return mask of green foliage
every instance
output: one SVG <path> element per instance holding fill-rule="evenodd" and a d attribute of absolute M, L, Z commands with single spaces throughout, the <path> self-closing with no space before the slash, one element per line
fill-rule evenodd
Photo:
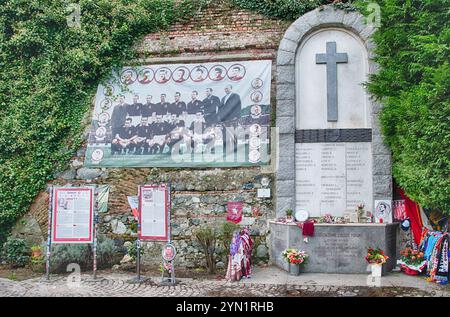
<path fill-rule="evenodd" d="M 90 246 L 86 244 L 57 244 L 52 247 L 52 251 L 50 259 L 50 266 L 51 272 L 58 273 L 65 273 L 69 264 L 74 263 L 78 264 L 82 270 L 87 269 L 92 266 L 91 257 Z"/>
<path fill-rule="evenodd" d="M 24 267 L 28 263 L 29 259 L 29 252 L 28 248 L 24 239 L 14 238 L 9 237 L 3 245 L 3 258 L 6 262 L 8 264 L 13 268 Z"/>
<path fill-rule="evenodd" d="M 217 231 L 215 227 L 207 225 L 204 225 L 200 227 L 193 233 L 195 238 L 202 248 L 205 257 L 206 265 L 209 273 L 212 274 L 216 273 L 216 251 Z"/>
<path fill-rule="evenodd" d="M 91 245 L 85 244 L 57 244 L 52 246 L 52 251 L 50 259 L 51 271 L 57 273 L 62 273 L 67 272 L 67 266 L 71 263 L 75 263 L 79 265 L 82 270 L 91 270 L 93 265 L 93 257 Z M 113 240 L 101 235 L 98 237 L 97 250 L 97 268 L 111 268 L 113 265 L 118 263 L 123 255 L 119 251 L 118 247 L 115 245 Z"/>
<path fill-rule="evenodd" d="M 127 250 L 127 254 L 131 257 L 132 261 L 135 262 L 137 258 L 138 253 L 138 249 L 136 243 L 137 242 L 131 242 L 129 241 L 124 244 Z M 142 256 L 144 252 L 144 248 L 140 247 L 139 252 L 140 256 Z"/>
<path fill-rule="evenodd" d="M 33 272 L 40 273 L 44 273 L 45 271 L 45 266 L 46 260 L 45 256 L 41 255 L 42 256 L 35 257 L 31 257 L 29 263 L 28 262 L 29 267 Z"/>
<path fill-rule="evenodd" d="M 298 18 L 303 14 L 318 7 L 320 5 L 327 4 L 333 1 L 331 0 L 231 0 L 231 2 L 240 7 L 246 9 L 253 10 L 270 17 L 288 20 L 294 20 Z"/>
<path fill-rule="evenodd" d="M 99 269 L 106 268 L 111 268 L 115 264 L 119 263 L 120 259 L 123 257 L 123 253 L 121 252 L 119 247 L 115 245 L 115 241 L 105 236 L 101 235 L 98 237 L 97 252 L 97 266 Z"/>
<path fill-rule="evenodd" d="M 187 19 L 207 1 L 183 0 L 90 0 L 68 1 L 38 0 L 0 0 L 0 90 L 0 196 L 0 241 L 6 236 L 13 223 L 26 212 L 33 199 L 45 186 L 46 182 L 52 179 L 55 171 L 62 170 L 82 142 L 83 120 L 87 114 L 98 83 L 110 76 L 112 69 L 117 69 L 137 56 L 132 46 L 146 34 L 166 28 L 175 22 Z M 81 10 L 81 27 L 68 27 L 67 18 L 71 11 L 66 7 L 71 2 L 79 3 Z"/>
<path fill-rule="evenodd" d="M 289 208 L 289 209 L 286 210 L 286 216 L 291 217 L 293 216 L 294 212 L 293 210 Z"/>
<path fill-rule="evenodd" d="M 240 226 L 234 223 L 226 221 L 227 222 L 223 222 L 220 228 L 218 239 L 222 245 L 224 252 L 223 252 L 226 257 L 230 252 L 230 246 L 233 235 L 235 231 L 240 229 Z"/>
<path fill-rule="evenodd" d="M 381 26 L 374 36 L 376 46 L 376 60 L 381 67 L 380 72 L 372 77 L 368 86 L 371 93 L 382 101 L 384 108 L 381 114 L 382 130 L 393 153 L 393 174 L 397 182 L 413 200 L 426 207 L 438 208 L 446 213 L 450 213 L 450 184 L 449 180 L 450 160 L 450 101 L 449 97 L 450 77 L 449 54 L 450 33 L 449 0 L 385 0 L 377 2 L 381 5 Z M 363 5 L 366 1 L 358 1 Z"/>

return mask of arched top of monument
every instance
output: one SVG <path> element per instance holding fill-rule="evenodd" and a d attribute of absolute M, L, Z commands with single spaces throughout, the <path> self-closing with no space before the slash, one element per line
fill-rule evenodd
<path fill-rule="evenodd" d="M 365 21 L 366 19 L 363 15 L 355 11 L 349 12 L 342 10 L 333 8 L 332 6 L 326 6 L 323 8 L 318 8 L 303 15 L 293 22 L 286 32 L 281 40 L 277 56 L 277 66 L 294 65 L 296 53 L 303 40 L 315 31 L 332 27 L 337 28 L 341 28 L 349 31 L 360 38 L 367 50 L 369 59 L 373 56 L 373 44 L 371 40 L 371 36 L 375 31 L 375 27 L 371 25 L 366 25 Z"/>

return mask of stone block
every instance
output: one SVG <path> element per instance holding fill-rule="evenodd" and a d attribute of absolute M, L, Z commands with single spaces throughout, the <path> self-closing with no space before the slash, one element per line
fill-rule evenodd
<path fill-rule="evenodd" d="M 278 139 L 278 145 L 277 143 L 278 149 L 279 157 L 294 157 L 295 155 L 295 138 L 294 134 L 279 134 Z"/>
<path fill-rule="evenodd" d="M 325 6 L 323 10 L 318 10 L 320 9 L 313 10 L 316 12 L 316 16 L 318 20 L 319 24 L 330 25 L 338 25 L 342 22 L 345 12 L 341 10 L 337 10 L 331 6 Z"/>
<path fill-rule="evenodd" d="M 66 180 L 71 180 L 75 179 L 76 175 L 76 170 L 72 169 L 68 169 L 68 170 L 61 172 L 54 176 L 57 178 L 58 178 Z"/>
<path fill-rule="evenodd" d="M 384 142 L 383 136 L 379 134 L 374 134 L 372 137 L 372 143 L 373 155 L 377 155 L 386 154 L 390 155 L 391 153 L 389 148 Z"/>
<path fill-rule="evenodd" d="M 295 209 L 295 201 L 294 197 L 282 197 L 278 196 L 276 199 L 276 215 L 277 217 L 281 217 L 286 215 L 285 213 L 287 209 Z"/>
<path fill-rule="evenodd" d="M 276 96 L 277 100 L 294 100 L 295 98 L 295 85 L 292 83 L 287 83 L 283 84 L 278 84 L 277 87 L 277 92 Z"/>
<path fill-rule="evenodd" d="M 342 22 L 345 26 L 352 27 L 354 23 L 357 19 L 361 17 L 361 16 L 359 13 L 355 12 L 350 12 L 346 14 L 345 14 L 343 18 Z"/>
<path fill-rule="evenodd" d="M 391 156 L 389 155 L 374 155 L 373 158 L 373 175 L 391 175 L 392 171 Z"/>
<path fill-rule="evenodd" d="M 121 221 L 117 219 L 113 219 L 112 221 L 111 219 L 111 228 L 113 233 L 116 234 L 125 234 L 127 231 L 127 229 L 124 223 Z"/>
<path fill-rule="evenodd" d="M 295 158 L 293 155 L 292 157 L 288 156 L 280 156 L 279 159 L 279 164 L 277 172 L 276 170 L 277 178 L 278 183 L 279 181 L 294 180 L 295 178 Z"/>
<path fill-rule="evenodd" d="M 287 51 L 280 49 L 278 50 L 277 59 L 277 67 L 287 65 L 294 65 L 295 61 L 295 54 L 296 53 Z"/>
<path fill-rule="evenodd" d="M 258 245 L 256 252 L 256 256 L 259 258 L 263 258 L 267 256 L 268 252 L 268 251 L 267 247 L 263 244 L 259 244 L 261 245 Z"/>
<path fill-rule="evenodd" d="M 281 66 L 277 66 L 277 83 L 281 84 L 282 83 L 295 83 L 295 67 L 291 65 L 287 66 L 283 66 L 279 65 Z"/>
<path fill-rule="evenodd" d="M 276 190 L 277 192 L 277 196 L 288 197 L 295 197 L 295 181 L 293 178 L 292 180 L 288 180 L 278 181 Z"/>
<path fill-rule="evenodd" d="M 293 100 L 277 100 L 276 107 L 276 113 L 277 117 L 280 116 L 295 116 L 295 101 Z"/>
<path fill-rule="evenodd" d="M 77 170 L 77 178 L 80 179 L 89 180 L 97 178 L 97 177 L 101 176 L 102 172 L 100 169 L 98 169 L 84 168 L 84 167 Z"/>
<path fill-rule="evenodd" d="M 391 198 L 392 196 L 392 176 L 390 175 L 374 175 L 373 178 L 373 187 L 374 199 L 380 199 Z"/>
<path fill-rule="evenodd" d="M 279 133 L 282 134 L 294 134 L 295 132 L 295 118 L 292 116 L 288 116 L 290 117 L 277 117 L 276 121 L 276 125 L 279 129 Z"/>
<path fill-rule="evenodd" d="M 283 39 L 280 44 L 279 49 L 280 50 L 294 53 L 294 55 L 296 51 L 298 46 L 298 43 L 293 41 L 286 38 L 283 38 Z"/>

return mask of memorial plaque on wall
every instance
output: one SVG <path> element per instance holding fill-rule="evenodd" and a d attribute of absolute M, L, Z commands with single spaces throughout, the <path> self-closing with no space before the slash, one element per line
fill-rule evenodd
<path fill-rule="evenodd" d="M 93 228 L 94 188 L 55 188 L 53 196 L 52 231 L 52 243 L 93 243 Z"/>
<path fill-rule="evenodd" d="M 296 210 L 307 210 L 312 217 L 317 217 L 329 214 L 336 216 L 342 216 L 346 210 L 354 210 L 358 204 L 362 203 L 371 207 L 372 195 L 371 143 L 367 142 L 343 143 L 296 143 Z"/>
<path fill-rule="evenodd" d="M 166 185 L 154 185 L 152 186 L 148 185 L 140 187 L 139 198 L 139 215 L 140 229 L 138 233 L 141 240 L 152 241 L 168 241 L 168 228 L 169 224 L 168 213 L 168 189 Z"/>

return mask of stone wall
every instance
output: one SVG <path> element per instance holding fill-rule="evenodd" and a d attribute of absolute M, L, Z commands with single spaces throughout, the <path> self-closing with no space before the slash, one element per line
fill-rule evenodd
<path fill-rule="evenodd" d="M 193 237 L 193 231 L 201 225 L 210 224 L 218 226 L 226 220 L 226 206 L 228 201 L 239 200 L 244 201 L 244 217 L 241 224 L 249 224 L 255 241 L 254 256 L 255 262 L 268 262 L 268 231 L 267 220 L 275 217 L 272 199 L 261 199 L 256 197 L 256 190 L 260 184 L 260 178 L 264 175 L 272 179 L 274 174 L 267 174 L 267 168 L 212 168 L 208 169 L 114 168 L 91 169 L 83 167 L 85 148 L 83 146 L 72 160 L 69 169 L 55 175 L 54 185 L 110 184 L 108 211 L 100 216 L 100 234 L 104 234 L 114 239 L 120 246 L 126 241 L 134 240 L 136 236 L 136 226 L 126 196 L 137 196 L 138 185 L 171 181 L 173 186 L 172 199 L 173 210 L 172 223 L 172 235 L 178 252 L 177 265 L 190 268 L 205 265 L 201 250 Z M 175 25 L 167 31 L 148 35 L 142 42 L 135 45 L 142 55 L 142 64 L 173 63 L 194 63 L 199 62 L 262 59 L 272 59 L 275 63 L 277 47 L 289 23 L 276 20 L 272 20 L 252 12 L 232 8 L 226 1 L 216 1 L 211 7 L 200 13 L 189 23 Z M 47 228 L 48 194 L 43 191 L 36 199 L 27 216 L 17 223 L 15 235 L 24 236 L 33 241 L 46 239 Z M 144 263 L 159 265 L 161 261 L 161 243 L 145 243 Z M 90 123 L 89 114 L 86 118 L 86 139 Z M 224 258 L 218 258 L 218 268 L 226 263 Z M 272 75 L 277 72 L 273 68 Z M 272 91 L 272 97 L 277 93 Z"/>

